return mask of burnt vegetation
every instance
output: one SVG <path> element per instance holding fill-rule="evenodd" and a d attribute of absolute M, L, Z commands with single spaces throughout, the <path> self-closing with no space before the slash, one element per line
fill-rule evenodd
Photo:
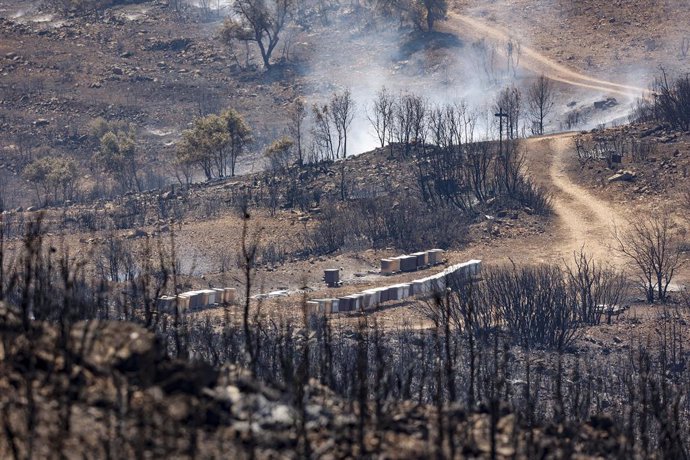
<path fill-rule="evenodd" d="M 179 285 L 174 238 L 146 240 L 128 248 L 114 247 L 100 257 L 110 269 L 93 274 L 83 256 L 73 256 L 66 247 L 45 238 L 40 220 L 29 224 L 21 249 L 8 251 L 0 238 L 2 374 L 0 450 L 5 458 L 29 458 L 56 453 L 120 458 L 141 455 L 213 456 L 230 449 L 239 457 L 268 457 L 278 446 L 286 457 L 347 456 L 378 456 L 394 449 L 402 456 L 531 458 L 547 454 L 565 458 L 575 455 L 639 458 L 687 458 L 689 376 L 685 324 L 688 305 L 677 304 L 659 308 L 660 329 L 650 335 L 632 334 L 626 343 L 597 350 L 585 339 L 598 322 L 613 320 L 601 306 L 621 302 L 627 285 L 623 276 L 581 252 L 561 267 L 545 265 L 486 268 L 482 281 L 458 281 L 444 294 L 419 305 L 433 327 L 421 329 L 410 323 L 383 329 L 372 316 L 356 314 L 347 324 L 304 313 L 277 317 L 263 311 L 261 304 L 249 304 L 261 235 L 252 229 L 250 212 L 244 208 L 244 242 L 239 251 L 246 293 L 237 305 L 223 305 L 220 315 L 190 316 L 158 309 L 155 300 L 166 287 Z"/>
<path fill-rule="evenodd" d="M 13 131 L 2 173 L 25 185 L 35 210 L 18 207 L 20 192 L 0 181 L 0 458 L 579 458 L 583 457 L 685 459 L 690 456 L 690 372 L 687 365 L 690 293 L 671 289 L 688 253 L 685 235 L 668 211 L 645 215 L 614 231 L 612 249 L 630 264 L 625 272 L 581 250 L 556 263 L 485 265 L 480 278 L 453 280 L 444 291 L 414 301 L 422 325 L 403 317 L 392 326 L 381 324 L 385 309 L 329 315 L 309 314 L 306 288 L 284 301 L 261 297 L 258 268 L 368 250 L 462 249 L 470 242 L 500 236 L 496 226 L 526 216 L 543 223 L 553 217 L 551 195 L 528 171 L 526 134 L 545 135 L 554 106 L 554 84 L 543 74 L 523 93 L 511 83 L 487 103 L 498 118 L 479 128 L 485 114 L 463 101 L 432 101 L 419 94 L 380 88 L 370 100 L 356 99 L 350 89 L 330 87 L 320 102 L 308 103 L 291 91 L 267 99 L 280 124 L 262 123 L 251 102 L 240 107 L 240 96 L 254 101 L 265 96 L 245 89 L 289 80 L 301 70 L 292 53 L 297 34 L 331 26 L 338 13 L 368 19 L 374 14 L 418 37 L 439 37 L 432 30 L 449 12 L 445 0 L 389 0 L 353 3 L 237 0 L 225 21 L 209 0 L 192 7 L 180 0 L 166 2 L 53 0 L 45 5 L 65 18 L 91 18 L 107 25 L 95 34 L 122 61 L 102 78 L 79 82 L 79 91 L 95 91 L 108 82 L 122 83 L 103 106 L 65 128 L 43 117 L 30 121 L 31 130 Z M 159 299 L 198 287 L 194 263 L 181 257 L 177 233 L 188 222 L 204 222 L 231 215 L 240 223 L 237 240 L 211 245 L 219 260 L 219 278 L 233 282 L 241 296 L 205 311 L 182 311 L 178 297 L 165 309 Z M 145 39 L 129 52 L 111 34 L 124 21 L 107 10 L 131 3 L 151 4 L 170 15 L 174 27 L 218 21 L 216 37 L 230 58 L 176 33 Z M 136 83 L 146 88 L 155 78 L 127 60 L 142 52 L 161 53 L 147 58 L 159 69 L 172 69 L 157 88 L 166 102 L 176 96 L 195 108 L 173 140 L 164 144 L 163 162 L 143 138 L 146 121 Z M 582 172 L 600 162 L 614 171 L 624 159 L 644 163 L 657 154 L 651 140 L 595 133 L 577 138 L 575 148 Z M 637 121 L 665 124 L 669 129 L 690 130 L 690 81 L 659 76 L 652 99 L 639 102 Z M 496 47 L 480 41 L 471 46 L 484 58 L 477 69 L 498 86 Z M 23 103 L 46 92 L 43 80 L 5 86 L 9 98 Z M 255 213 L 281 219 L 279 231 L 293 233 L 296 245 L 264 238 L 265 226 Z M 368 121 L 378 148 L 366 153 L 354 151 L 361 119 Z M 512 38 L 506 43 L 507 77 L 517 80 L 522 46 Z M 197 73 L 173 65 L 173 56 L 198 57 L 208 67 Z M 70 85 L 84 72 L 80 63 L 56 69 Z M 10 52 L 2 63 L 9 72 L 30 61 Z M 79 32 L 47 31 L 44 35 L 65 41 Z M 203 72 L 216 64 L 223 77 L 214 82 Z M 631 300 L 644 305 L 642 314 L 626 314 Z M 28 26 L 12 24 L 18 34 L 29 35 Z M 690 212 L 690 191 L 685 191 L 683 206 Z M 217 87 L 236 86 L 229 98 Z M 212 288 L 218 278 L 200 278 Z M 197 85 L 185 94 L 187 79 Z"/>
<path fill-rule="evenodd" d="M 633 117 L 636 121 L 654 121 L 667 123 L 674 128 L 685 131 L 690 130 L 690 76 L 686 75 L 672 77 L 662 68 L 651 87 L 651 96 L 640 101 Z"/>

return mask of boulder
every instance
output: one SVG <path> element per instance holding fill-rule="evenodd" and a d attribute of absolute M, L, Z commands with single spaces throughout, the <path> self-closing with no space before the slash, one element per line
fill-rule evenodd
<path fill-rule="evenodd" d="M 135 229 L 130 231 L 125 234 L 125 238 L 129 239 L 133 239 L 140 238 L 148 236 L 147 232 L 143 230 L 139 229 Z"/>
<path fill-rule="evenodd" d="M 617 173 L 611 176 L 606 180 L 609 182 L 621 181 L 628 182 L 633 181 L 636 177 L 636 173 L 626 170 L 619 170 Z"/>
<path fill-rule="evenodd" d="M 593 105 L 595 109 L 602 110 L 604 110 L 615 106 L 618 105 L 618 101 L 614 98 L 610 97 L 600 101 L 595 101 Z"/>

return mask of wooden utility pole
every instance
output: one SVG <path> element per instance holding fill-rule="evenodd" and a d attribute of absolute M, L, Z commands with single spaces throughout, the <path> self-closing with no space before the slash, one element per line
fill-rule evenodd
<path fill-rule="evenodd" d="M 502 140 L 503 124 L 503 120 L 504 118 L 508 118 L 508 114 L 504 112 L 503 111 L 502 107 L 499 107 L 499 112 L 494 115 L 499 118 L 499 156 L 503 157 L 502 156 L 503 152 L 502 149 Z"/>

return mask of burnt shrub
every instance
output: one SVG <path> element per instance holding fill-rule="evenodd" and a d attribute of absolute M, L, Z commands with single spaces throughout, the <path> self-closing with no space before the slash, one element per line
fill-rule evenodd
<path fill-rule="evenodd" d="M 690 74 L 678 77 L 669 77 L 663 69 L 653 83 L 651 97 L 640 100 L 632 116 L 633 120 L 640 122 L 649 121 L 664 122 L 669 124 L 674 128 L 687 131 L 690 127 Z"/>
<path fill-rule="evenodd" d="M 394 246 L 403 250 L 412 250 L 422 247 L 443 247 L 456 246 L 466 241 L 469 219 L 456 208 L 449 206 L 439 206 L 431 209 L 422 201 L 412 194 L 407 194 L 397 199 L 387 196 L 354 200 L 347 202 L 327 203 L 322 206 L 322 213 L 318 223 L 312 233 L 311 241 L 313 250 L 319 253 L 328 253 L 348 246 L 349 242 L 366 240 L 373 249 Z"/>

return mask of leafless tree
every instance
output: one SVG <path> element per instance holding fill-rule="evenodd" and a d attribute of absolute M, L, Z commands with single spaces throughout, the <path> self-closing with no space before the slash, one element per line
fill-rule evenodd
<path fill-rule="evenodd" d="M 339 94 L 337 93 L 333 94 L 330 101 L 330 110 L 337 135 L 337 140 L 336 157 L 340 152 L 343 158 L 347 158 L 347 148 L 348 132 L 355 115 L 356 105 L 350 90 L 348 89 Z"/>
<path fill-rule="evenodd" d="M 485 202 L 488 199 L 491 192 L 490 185 L 489 174 L 494 155 L 488 144 L 484 143 L 473 143 L 468 145 L 466 163 L 466 176 L 472 188 L 475 198 L 481 202 Z"/>
<path fill-rule="evenodd" d="M 624 275 L 595 261 L 592 256 L 587 255 L 583 248 L 578 252 L 573 253 L 573 263 L 566 266 L 566 270 L 569 287 L 576 302 L 579 320 L 588 324 L 598 324 L 605 311 L 605 306 L 611 307 L 621 304 L 627 283 Z"/>
<path fill-rule="evenodd" d="M 514 86 L 510 86 L 503 89 L 499 94 L 495 104 L 495 108 L 496 112 L 502 111 L 508 115 L 506 130 L 506 137 L 509 139 L 514 139 L 519 137 L 519 124 L 521 112 L 522 100 L 520 90 Z"/>
<path fill-rule="evenodd" d="M 472 43 L 472 49 L 476 57 L 475 61 L 478 73 L 479 72 L 483 71 L 488 82 L 493 84 L 497 82 L 497 73 L 496 68 L 497 54 L 497 49 L 495 44 L 484 39 L 482 39 Z"/>
<path fill-rule="evenodd" d="M 666 301 L 668 288 L 676 272 L 683 264 L 680 245 L 674 230 L 670 214 L 667 210 L 647 216 L 639 216 L 634 220 L 628 222 L 628 230 L 622 233 L 618 228 L 614 228 L 615 250 L 627 257 L 635 268 L 648 302 L 653 303 L 656 299 L 662 302 Z"/>
<path fill-rule="evenodd" d="M 510 38 L 506 44 L 506 55 L 508 64 L 507 69 L 509 75 L 512 69 L 513 77 L 516 77 L 518 67 L 522 52 L 521 45 L 521 41 Z"/>
<path fill-rule="evenodd" d="M 501 322 L 505 324 L 516 343 L 527 350 L 540 345 L 562 350 L 568 346 L 577 338 L 579 331 L 576 308 L 568 288 L 566 279 L 562 271 L 556 266 L 541 265 L 532 267 L 516 267 L 495 269 L 485 275 L 489 301 L 497 310 Z"/>
<path fill-rule="evenodd" d="M 289 113 L 289 124 L 288 129 L 290 134 L 294 140 L 297 152 L 297 160 L 300 165 L 303 164 L 303 137 L 304 123 L 307 115 L 304 101 L 300 98 L 298 98 L 293 105 Z"/>
<path fill-rule="evenodd" d="M 429 140 L 435 145 L 443 149 L 451 148 L 452 144 L 451 136 L 448 131 L 451 129 L 449 125 L 454 120 L 454 116 L 447 124 L 446 114 L 443 106 L 435 106 L 430 108 L 428 115 L 428 121 L 427 128 L 429 132 Z"/>
<path fill-rule="evenodd" d="M 574 140 L 576 151 L 577 156 L 580 167 L 582 169 L 591 161 L 596 160 L 596 155 L 593 150 L 588 144 L 583 136 L 577 135 Z"/>
<path fill-rule="evenodd" d="M 499 153 L 494 164 L 494 187 L 498 190 L 503 192 L 509 195 L 513 195 L 517 190 L 524 175 L 525 163 L 525 158 L 521 148 L 521 144 L 516 140 L 504 142 L 502 152 Z"/>
<path fill-rule="evenodd" d="M 404 153 L 408 154 L 411 140 L 412 101 L 413 95 L 401 95 L 396 102 L 395 107 L 395 120 L 394 133 L 396 142 L 400 145 L 405 147 Z"/>
<path fill-rule="evenodd" d="M 371 113 L 367 113 L 367 117 L 375 131 L 381 148 L 385 147 L 386 142 L 391 142 L 394 111 L 395 103 L 394 98 L 384 85 L 377 93 L 372 108 Z"/>
<path fill-rule="evenodd" d="M 315 104 L 312 108 L 313 123 L 311 132 L 312 136 L 312 161 L 335 160 L 337 152 L 335 150 L 333 140 L 334 135 L 333 116 L 328 105 L 319 106 Z"/>
<path fill-rule="evenodd" d="M 553 87 L 551 81 L 542 74 L 528 89 L 527 102 L 528 110 L 533 123 L 533 133 L 540 135 L 544 134 L 544 120 L 548 116 L 554 105 L 554 100 Z"/>
<path fill-rule="evenodd" d="M 661 74 L 655 81 L 653 86 L 654 102 L 654 111 L 656 118 L 665 121 L 675 127 L 685 131 L 690 130 L 690 75 L 686 75 L 675 79 L 669 79 L 664 69 L 661 69 Z"/>
<path fill-rule="evenodd" d="M 417 96 L 411 99 L 411 130 L 412 140 L 417 147 L 423 147 L 425 142 L 426 127 L 428 103 L 424 98 Z"/>
<path fill-rule="evenodd" d="M 426 130 L 425 124 L 426 120 L 427 102 L 420 96 L 413 94 L 403 94 L 398 99 L 395 105 L 394 122 L 394 130 L 395 140 L 404 148 L 403 152 L 406 157 L 411 152 L 412 146 L 422 143 Z"/>

